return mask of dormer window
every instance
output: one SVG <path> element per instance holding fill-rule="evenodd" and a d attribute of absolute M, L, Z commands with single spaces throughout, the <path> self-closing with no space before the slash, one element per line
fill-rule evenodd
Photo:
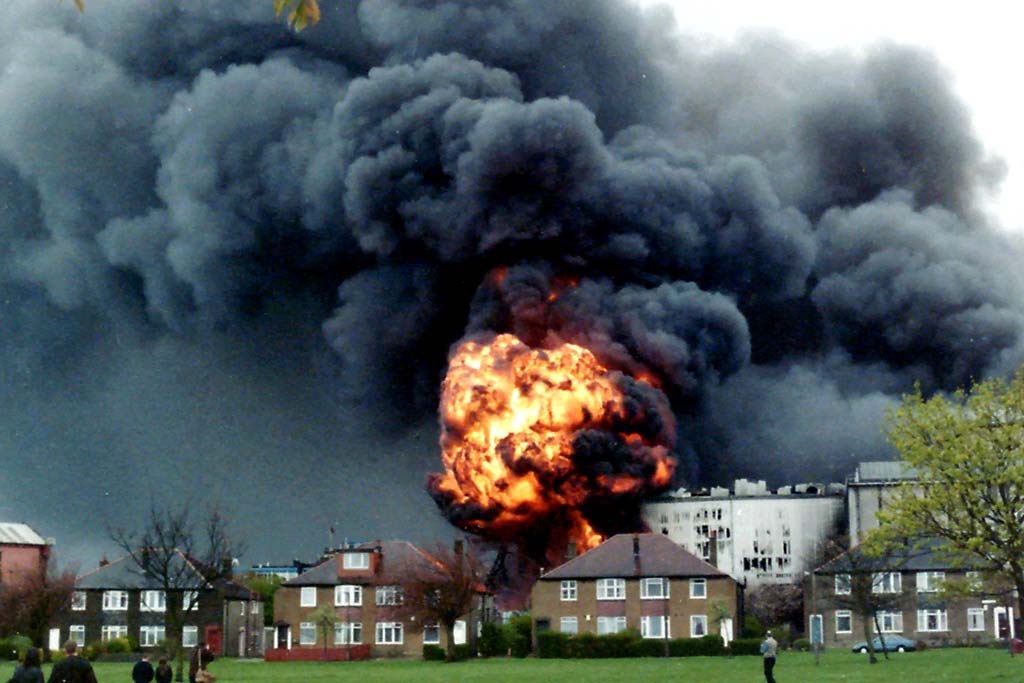
<path fill-rule="evenodd" d="M 343 569 L 350 570 L 354 570 L 369 569 L 370 565 L 369 557 L 370 553 L 366 552 L 355 552 L 353 553 L 344 553 L 343 558 Z"/>

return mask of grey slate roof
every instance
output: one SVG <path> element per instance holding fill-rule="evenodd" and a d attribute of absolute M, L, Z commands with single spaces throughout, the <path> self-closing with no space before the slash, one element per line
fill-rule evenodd
<path fill-rule="evenodd" d="M 889 558 L 873 558 L 865 556 L 859 546 L 848 551 L 828 562 L 815 570 L 815 574 L 841 574 L 859 572 L 892 571 L 934 571 L 983 569 L 978 560 L 970 557 L 958 559 L 953 555 L 942 550 L 942 544 L 936 540 L 922 543 L 919 547 L 908 547 L 896 553 L 892 553 Z"/>
<path fill-rule="evenodd" d="M 78 577 L 75 584 L 77 590 L 122 590 L 145 589 L 162 589 L 160 583 L 152 578 L 146 577 L 130 557 L 126 555 Z M 245 587 L 227 578 L 221 578 L 212 582 L 212 586 L 222 597 L 231 600 L 260 599 Z M 205 583 L 197 571 L 193 568 L 197 588 Z M 179 552 L 177 557 L 179 562 L 185 563 L 185 557 Z"/>
<path fill-rule="evenodd" d="M 332 586 L 342 584 L 363 584 L 386 585 L 400 582 L 408 576 L 409 567 L 429 567 L 434 561 L 428 554 L 406 541 L 384 541 L 380 543 L 381 553 L 381 571 L 374 575 L 353 576 L 340 579 L 338 573 L 338 556 L 333 556 L 318 565 L 287 581 L 282 585 L 289 586 Z M 377 547 L 377 543 L 371 542 L 356 546 L 353 550 L 372 551 Z"/>
<path fill-rule="evenodd" d="M 47 545 L 46 541 L 27 524 L 0 522 L 0 544 L 19 545 Z"/>
<path fill-rule="evenodd" d="M 603 543 L 540 577 L 540 580 L 642 577 L 723 577 L 727 575 L 708 563 L 682 548 L 664 535 L 651 533 L 638 534 L 621 534 L 614 536 Z M 639 564 L 634 561 L 634 537 L 639 541 Z"/>

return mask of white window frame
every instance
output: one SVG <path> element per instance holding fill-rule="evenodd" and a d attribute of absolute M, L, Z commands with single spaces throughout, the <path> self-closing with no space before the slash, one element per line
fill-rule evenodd
<path fill-rule="evenodd" d="M 834 578 L 834 595 L 850 595 L 852 591 L 852 578 L 850 574 L 836 574 Z"/>
<path fill-rule="evenodd" d="M 559 632 L 573 635 L 578 634 L 578 617 L 574 616 L 560 616 Z"/>
<path fill-rule="evenodd" d="M 363 593 L 362 586 L 353 584 L 344 584 L 335 586 L 335 591 L 334 602 L 335 606 L 348 607 L 361 607 L 363 603 Z"/>
<path fill-rule="evenodd" d="M 967 626 L 967 632 L 985 632 L 985 612 L 984 608 L 975 608 L 967 608 L 966 612 Z"/>
<path fill-rule="evenodd" d="M 709 633 L 707 616 L 702 614 L 690 615 L 690 637 L 700 637 Z"/>
<path fill-rule="evenodd" d="M 73 640 L 81 647 L 85 647 L 86 637 L 86 627 L 82 624 L 73 624 L 69 626 L 69 639 Z"/>
<path fill-rule="evenodd" d="M 404 596 L 401 585 L 384 585 L 376 587 L 375 592 L 375 604 L 378 606 L 386 606 L 401 605 L 404 600 Z"/>
<path fill-rule="evenodd" d="M 707 579 L 703 578 L 693 578 L 689 580 L 689 597 L 692 599 L 707 599 Z"/>
<path fill-rule="evenodd" d="M 362 644 L 362 626 L 361 622 L 336 622 L 334 626 L 334 645 Z"/>
<path fill-rule="evenodd" d="M 140 593 L 140 611 L 145 612 L 166 612 L 166 593 L 162 590 L 145 590 Z"/>
<path fill-rule="evenodd" d="M 903 616 L 902 611 L 896 610 L 881 610 L 876 613 L 878 624 L 882 630 L 875 632 L 886 633 L 902 633 L 903 629 Z"/>
<path fill-rule="evenodd" d="M 128 635 L 128 625 L 103 625 L 101 628 L 101 641 L 106 642 L 118 638 L 126 638 Z"/>
<path fill-rule="evenodd" d="M 128 607 L 128 592 L 119 590 L 107 590 L 103 592 L 103 611 L 127 611 Z"/>
<path fill-rule="evenodd" d="M 577 580 L 562 580 L 560 583 L 560 601 L 578 601 L 578 584 Z"/>
<path fill-rule="evenodd" d="M 627 627 L 626 616 L 598 616 L 596 626 L 598 635 L 603 635 L 624 632 Z"/>
<path fill-rule="evenodd" d="M 936 633 L 937 632 L 948 632 L 948 611 L 945 609 L 919 609 L 917 612 L 917 628 L 918 632 Z M 934 615 L 936 622 L 936 628 L 928 628 L 928 619 Z"/>
<path fill-rule="evenodd" d="M 305 586 L 300 588 L 300 607 L 316 607 L 317 603 L 317 588 L 314 586 Z"/>
<path fill-rule="evenodd" d="M 945 580 L 945 572 L 941 571 L 925 571 L 918 572 L 916 576 L 918 593 L 937 592 L 941 589 L 941 585 Z"/>
<path fill-rule="evenodd" d="M 848 634 L 852 633 L 852 610 L 836 610 L 835 615 L 835 632 L 838 634 Z M 841 628 L 840 621 L 845 619 L 847 624 L 846 628 Z"/>
<path fill-rule="evenodd" d="M 596 600 L 625 600 L 625 580 L 621 578 L 603 578 L 597 580 L 596 589 Z"/>
<path fill-rule="evenodd" d="M 377 622 L 375 630 L 375 644 L 380 645 L 400 645 L 404 643 L 404 631 L 402 622 Z"/>
<path fill-rule="evenodd" d="M 317 626 L 315 622 L 300 622 L 299 635 L 299 645 L 315 645 L 317 640 Z"/>
<path fill-rule="evenodd" d="M 199 591 L 187 590 L 182 592 L 182 611 L 196 611 L 199 607 Z"/>
<path fill-rule="evenodd" d="M 184 625 L 182 629 L 182 647 L 196 647 L 198 643 L 198 626 L 192 625 Z"/>
<path fill-rule="evenodd" d="M 647 578 L 641 579 L 641 599 L 647 599 L 651 600 L 658 599 L 666 599 L 670 598 L 670 587 L 669 578 L 659 577 L 657 578 Z"/>
<path fill-rule="evenodd" d="M 343 554 L 342 567 L 346 570 L 365 570 L 370 568 L 370 552 L 347 552 Z"/>
<path fill-rule="evenodd" d="M 671 638 L 669 618 L 662 615 L 656 616 L 650 615 L 641 617 L 641 637 L 647 639 L 664 639 Z"/>
<path fill-rule="evenodd" d="M 157 645 L 162 641 L 166 639 L 166 626 L 159 626 L 149 625 L 140 627 L 139 644 L 142 647 L 153 647 Z"/>
<path fill-rule="evenodd" d="M 423 631 L 423 644 L 428 645 L 439 645 L 441 641 L 440 635 L 441 629 L 439 624 L 435 622 L 436 623 L 425 624 Z"/>
<path fill-rule="evenodd" d="M 897 594 L 902 592 L 901 579 L 901 574 L 898 572 L 880 572 L 872 574 L 872 593 L 879 594 Z"/>
<path fill-rule="evenodd" d="M 71 606 L 71 611 L 85 611 L 87 607 L 87 591 L 73 591 L 72 595 Z"/>

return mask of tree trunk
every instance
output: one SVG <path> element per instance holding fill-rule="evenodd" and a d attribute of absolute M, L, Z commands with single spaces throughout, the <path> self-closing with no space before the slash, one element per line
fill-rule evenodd
<path fill-rule="evenodd" d="M 880 627 L 880 624 L 878 620 L 877 611 L 873 612 L 873 619 L 875 627 L 875 631 L 879 634 L 880 641 L 882 648 L 882 652 L 885 659 L 889 659 L 888 655 L 888 651 L 885 643 L 885 639 Z"/>
<path fill-rule="evenodd" d="M 862 614 L 859 616 L 861 616 L 866 645 L 868 651 L 870 664 L 874 664 L 878 661 L 876 657 L 871 635 L 872 614 Z"/>
<path fill-rule="evenodd" d="M 446 657 L 447 661 L 454 661 L 455 655 L 454 628 L 454 621 L 445 621 L 444 624 L 446 639 Z"/>

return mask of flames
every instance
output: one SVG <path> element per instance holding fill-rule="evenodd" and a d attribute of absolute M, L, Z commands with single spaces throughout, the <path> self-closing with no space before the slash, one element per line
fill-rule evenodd
<path fill-rule="evenodd" d="M 513 335 L 503 334 L 486 341 L 465 341 L 454 351 L 443 386 L 440 410 L 443 473 L 431 476 L 429 489 L 457 526 L 491 540 L 515 543 L 525 554 L 550 565 L 561 557 L 569 540 L 584 549 L 597 545 L 608 534 L 639 524 L 638 501 L 669 485 L 675 464 L 669 455 L 674 427 L 666 399 L 652 386 L 603 367 L 589 350 L 569 342 L 547 349 L 532 349 Z"/>

